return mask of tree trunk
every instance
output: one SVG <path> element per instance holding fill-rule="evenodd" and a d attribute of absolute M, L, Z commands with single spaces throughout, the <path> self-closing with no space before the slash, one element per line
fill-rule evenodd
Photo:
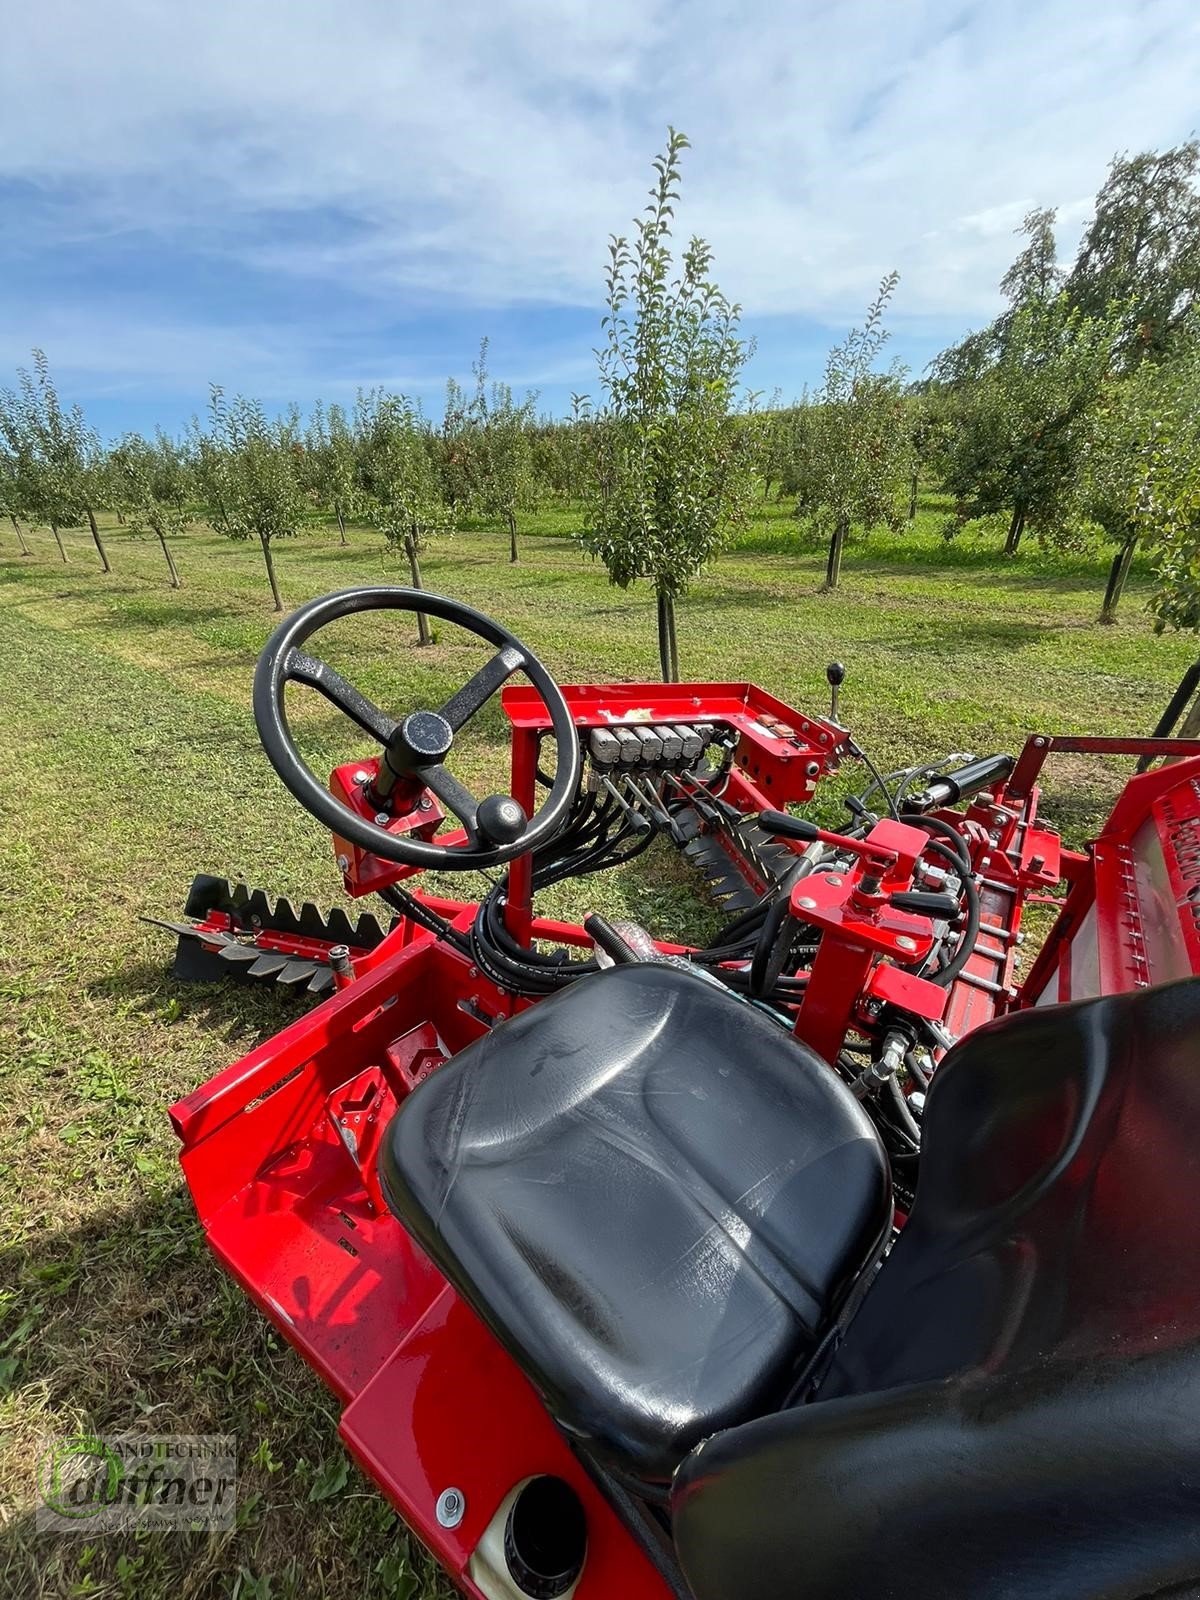
<path fill-rule="evenodd" d="M 1124 544 L 1117 551 L 1111 566 L 1099 620 L 1105 624 L 1115 623 L 1118 608 L 1136 547 L 1137 539 L 1136 533 L 1129 533 Z"/>
<path fill-rule="evenodd" d="M 165 535 L 161 529 L 155 529 L 166 561 L 170 577 L 170 586 L 174 589 L 180 588 L 180 580 L 174 559 Z"/>
<path fill-rule="evenodd" d="M 419 591 L 423 589 L 419 564 L 416 531 L 415 527 L 405 538 L 405 547 L 409 563 L 413 588 Z M 420 647 L 428 646 L 433 642 L 428 618 L 423 612 L 418 612 L 417 617 Z"/>
<path fill-rule="evenodd" d="M 516 518 L 514 512 L 510 511 L 506 514 L 510 535 L 510 563 L 516 563 L 518 559 Z"/>
<path fill-rule="evenodd" d="M 657 618 L 660 665 L 663 681 L 669 683 L 678 681 L 678 658 L 675 614 L 673 597 L 658 590 L 657 597 Z"/>
<path fill-rule="evenodd" d="M 117 522 L 119 526 L 124 527 L 126 523 L 126 520 L 122 512 L 118 509 L 115 513 Z"/>
<path fill-rule="evenodd" d="M 260 540 L 276 612 L 282 612 L 284 608 L 276 577 L 269 538 L 260 535 Z"/>
<path fill-rule="evenodd" d="M 50 526 L 58 547 L 62 559 L 64 563 L 68 562 L 69 558 L 63 544 L 59 530 L 56 522 L 51 521 Z"/>
<path fill-rule="evenodd" d="M 911 476 L 908 518 L 909 523 L 915 520 L 917 510 L 918 488 L 918 472 L 914 471 Z"/>
<path fill-rule="evenodd" d="M 340 536 L 340 542 L 344 546 L 348 543 L 343 515 L 340 505 L 335 505 L 335 512 L 339 528 Z"/>
<path fill-rule="evenodd" d="M 1200 737 L 1200 697 L 1198 695 L 1174 736 L 1181 739 L 1191 739 Z"/>
<path fill-rule="evenodd" d="M 1018 550 L 1025 524 L 1026 514 L 1024 507 L 1015 507 L 1013 513 L 1004 548 L 1004 555 L 1009 556 L 1014 556 Z"/>
<path fill-rule="evenodd" d="M 843 550 L 849 526 L 849 517 L 841 516 L 837 519 L 831 538 L 827 562 L 827 570 L 825 582 L 822 586 L 822 592 L 830 592 L 836 590 L 839 584 Z"/>
<path fill-rule="evenodd" d="M 89 505 L 86 509 L 86 513 L 93 539 L 101 560 L 103 573 L 111 573 L 111 566 L 103 543 L 100 534 L 92 508 Z"/>
<path fill-rule="evenodd" d="M 31 552 L 26 542 L 23 531 L 15 514 L 10 513 L 10 520 L 16 533 L 19 543 L 22 555 L 29 556 Z"/>

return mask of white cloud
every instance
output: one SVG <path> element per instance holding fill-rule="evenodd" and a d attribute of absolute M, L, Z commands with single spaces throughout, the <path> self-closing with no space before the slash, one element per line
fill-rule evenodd
<path fill-rule="evenodd" d="M 210 0 L 190 7 L 162 0 L 45 0 L 9 9 L 0 64 L 0 179 L 81 194 L 68 222 L 75 239 L 127 229 L 277 273 L 307 276 L 385 300 L 416 293 L 482 306 L 597 303 L 607 236 L 640 206 L 666 122 L 690 133 L 680 225 L 713 241 L 720 282 L 754 314 L 804 314 L 835 321 L 856 314 L 885 270 L 900 268 L 899 316 L 963 323 L 988 315 L 1022 213 L 1033 204 L 1062 204 L 1070 245 L 1114 150 L 1162 145 L 1190 133 L 1200 72 L 1200 13 L 1192 0 L 990 1 L 971 6 L 873 0 L 820 5 L 792 0 L 609 1 L 603 6 L 532 0 L 429 4 L 427 0 Z"/>

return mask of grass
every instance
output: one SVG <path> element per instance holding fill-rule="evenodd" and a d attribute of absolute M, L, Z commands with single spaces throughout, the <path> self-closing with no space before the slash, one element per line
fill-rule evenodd
<path fill-rule="evenodd" d="M 176 988 L 165 975 L 168 946 L 139 916 L 176 913 L 194 870 L 239 874 L 276 892 L 339 899 L 327 838 L 283 793 L 260 754 L 248 702 L 253 659 L 273 624 L 259 553 L 197 529 L 176 552 L 185 587 L 168 591 L 157 547 L 108 527 L 114 574 L 102 578 L 87 534 L 70 531 L 65 567 L 47 533 L 34 532 L 28 560 L 7 539 L 0 572 L 0 1324 L 0 1593 L 34 1597 L 428 1600 L 445 1588 L 382 1501 L 342 1457 L 333 1401 L 206 1255 L 180 1182 L 165 1106 L 296 1014 L 273 990 Z M 892 765 L 927 752 L 1015 748 L 1027 730 L 1146 732 L 1196 649 L 1192 639 L 1154 636 L 1144 611 L 1149 575 L 1135 568 L 1118 626 L 1095 624 L 1106 567 L 1102 553 L 1054 560 L 1031 551 L 1005 563 L 991 535 L 942 543 L 940 502 L 926 500 L 914 530 L 854 541 L 838 595 L 819 595 L 823 550 L 779 508 L 769 505 L 680 609 L 681 659 L 686 676 L 757 680 L 799 707 L 825 705 L 824 663 L 835 656 L 848 664 L 842 708 L 875 760 Z M 241 1466 L 239 1526 L 232 1535 L 57 1540 L 36 1535 L 31 1522 L 38 1439 L 80 1430 L 234 1432 Z M 519 565 L 507 564 L 505 534 L 471 527 L 429 553 L 426 582 L 500 618 L 535 648 L 560 681 L 654 676 L 653 597 L 616 591 L 571 542 L 572 513 L 554 510 L 532 518 Z M 330 657 L 390 708 L 439 701 L 483 656 L 445 631 L 430 650 L 417 652 L 403 623 L 340 625 Z M 560 894 L 546 909 L 578 913 L 593 897 L 666 933 L 710 922 L 677 858 L 663 849 L 648 869 Z M 289 604 L 355 582 L 404 581 L 363 529 L 342 549 L 335 530 L 318 526 L 277 548 L 279 578 Z M 1078 759 L 1051 769 L 1044 808 L 1076 843 L 1095 828 L 1118 782 L 1111 763 Z M 462 753 L 468 778 L 496 789 L 503 783 L 503 725 L 494 713 Z M 298 721 L 316 764 L 356 753 L 347 728 L 319 707 Z"/>

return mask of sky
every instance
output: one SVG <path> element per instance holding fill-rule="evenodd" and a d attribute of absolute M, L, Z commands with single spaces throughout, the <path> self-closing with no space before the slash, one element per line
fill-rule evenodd
<path fill-rule="evenodd" d="M 80 401 L 105 437 L 161 424 L 174 431 L 204 407 L 210 381 L 267 402 L 352 401 L 357 387 L 382 384 L 415 396 L 436 417 L 448 374 L 467 380 L 481 337 L 489 337 L 491 373 L 561 415 L 572 392 L 593 393 L 608 238 L 641 210 L 668 122 L 689 135 L 677 231 L 711 241 L 717 278 L 757 342 L 748 382 L 790 400 L 819 380 L 827 348 L 858 320 L 885 272 L 899 270 L 889 350 L 917 374 L 938 349 L 991 317 L 1022 215 L 1033 206 L 1057 205 L 1061 252 L 1070 257 L 1113 153 L 1171 145 L 1200 126 L 1200 7 L 1192 0 L 675 0 L 460 0 L 39 0 L 6 8 L 0 66 L 0 386 L 36 345 L 45 348 L 63 398 Z"/>

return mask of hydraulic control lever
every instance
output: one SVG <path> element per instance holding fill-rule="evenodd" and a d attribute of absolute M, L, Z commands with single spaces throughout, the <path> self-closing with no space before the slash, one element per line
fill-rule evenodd
<path fill-rule="evenodd" d="M 831 693 L 830 721 L 839 726 L 839 699 L 840 689 L 844 681 L 846 670 L 844 664 L 838 661 L 831 661 L 826 668 L 826 676 Z"/>
<path fill-rule="evenodd" d="M 858 840 L 822 829 L 807 820 L 794 817 L 787 813 L 766 809 L 758 815 L 759 824 L 768 834 L 807 843 L 822 842 L 844 852 L 856 855 L 863 859 L 877 862 L 894 859 L 893 853 L 865 840 Z"/>
<path fill-rule="evenodd" d="M 863 887 L 878 893 L 878 879 L 874 870 L 895 857 L 889 852 L 871 844 L 826 831 L 807 820 L 793 817 L 787 813 L 769 810 L 760 814 L 759 823 L 768 833 L 806 843 L 824 842 L 839 850 L 856 855 L 867 864 Z M 962 909 L 957 899 L 953 894 L 912 890 L 900 890 L 888 896 L 888 903 L 897 910 L 943 919 L 958 917 Z"/>

